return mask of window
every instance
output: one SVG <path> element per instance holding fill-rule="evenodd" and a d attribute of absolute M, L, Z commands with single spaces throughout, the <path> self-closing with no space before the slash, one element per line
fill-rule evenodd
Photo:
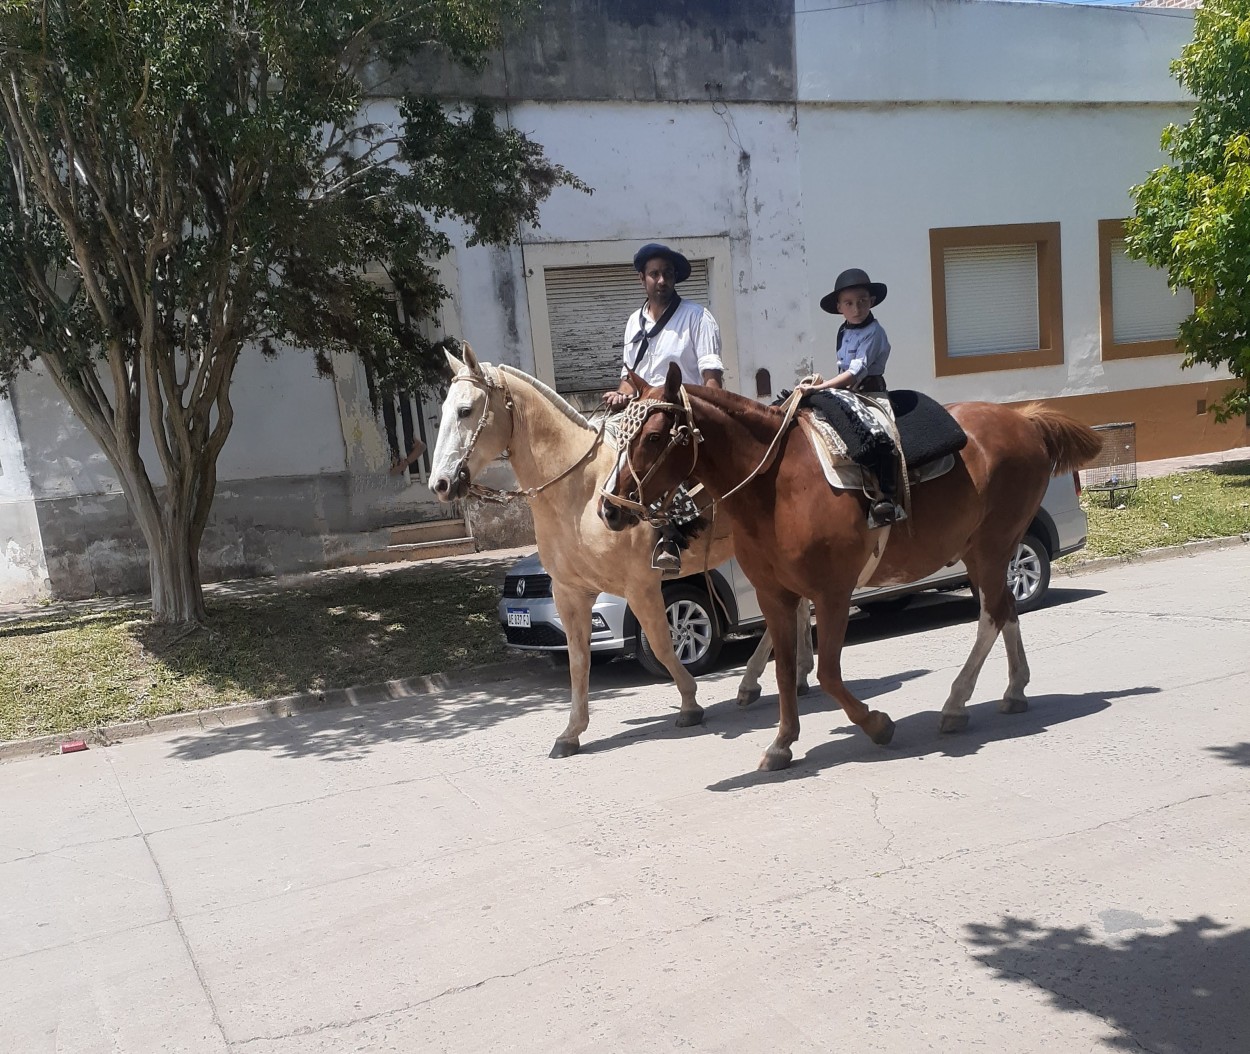
<path fill-rule="evenodd" d="M 1100 302 L 1102 357 L 1107 360 L 1176 353 L 1178 349 L 1176 338 L 1179 324 L 1194 311 L 1193 295 L 1187 290 L 1171 291 L 1165 271 L 1129 257 L 1125 251 L 1124 220 L 1100 220 L 1098 226 L 1100 281 Z"/>
<path fill-rule="evenodd" d="M 936 376 L 943 376 L 1063 364 L 1059 223 L 934 228 L 930 232 Z"/>
<path fill-rule="evenodd" d="M 625 322 L 645 299 L 637 274 L 631 264 L 550 268 L 545 271 L 545 286 L 555 384 L 556 391 L 565 394 L 592 392 L 596 397 L 619 384 Z M 682 298 L 709 306 L 709 260 L 691 258 L 691 276 L 677 288 Z"/>

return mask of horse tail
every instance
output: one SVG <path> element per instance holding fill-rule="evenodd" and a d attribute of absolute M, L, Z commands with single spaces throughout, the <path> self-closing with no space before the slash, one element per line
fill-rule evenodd
<path fill-rule="evenodd" d="M 1033 423 L 1039 431 L 1053 466 L 1053 474 L 1057 476 L 1077 470 L 1092 461 L 1103 448 L 1103 438 L 1091 428 L 1060 412 L 1037 403 L 1019 407 L 1019 412 Z"/>

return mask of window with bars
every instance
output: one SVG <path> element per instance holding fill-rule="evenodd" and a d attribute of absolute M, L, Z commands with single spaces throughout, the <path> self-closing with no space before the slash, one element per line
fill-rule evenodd
<path fill-rule="evenodd" d="M 599 394 L 618 385 L 622 360 L 622 341 L 627 319 L 646 300 L 636 271 L 628 264 L 544 268 L 545 286 L 556 390 L 562 394 L 589 393 Z M 691 276 L 677 288 L 681 296 L 706 306 L 710 304 L 709 260 L 691 259 Z"/>
<path fill-rule="evenodd" d="M 1192 292 L 1184 289 L 1173 292 L 1168 284 L 1166 272 L 1128 256 L 1125 247 L 1124 220 L 1100 220 L 1098 226 L 1102 358 L 1108 360 L 1176 353 L 1179 324 L 1195 311 Z"/>
<path fill-rule="evenodd" d="M 1063 355 L 1058 223 L 1045 223 L 931 229 L 930 233 L 936 375 L 941 376 L 1062 364 Z"/>

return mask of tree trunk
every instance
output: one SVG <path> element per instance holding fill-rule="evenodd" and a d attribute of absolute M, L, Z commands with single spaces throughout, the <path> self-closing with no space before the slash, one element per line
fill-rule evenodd
<path fill-rule="evenodd" d="M 199 575 L 198 532 L 193 532 L 187 517 L 180 516 L 166 504 L 159 511 L 137 507 L 137 503 L 131 503 L 148 545 L 152 618 L 155 622 L 169 624 L 204 624 L 207 617 Z"/>

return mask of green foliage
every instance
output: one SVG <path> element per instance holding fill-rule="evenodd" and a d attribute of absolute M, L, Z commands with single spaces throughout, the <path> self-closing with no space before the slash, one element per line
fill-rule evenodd
<path fill-rule="evenodd" d="M 1196 11 L 1194 37 L 1171 68 L 1173 73 L 1196 100 L 1193 118 L 1183 126 L 1171 125 L 1164 130 L 1161 143 L 1173 162 L 1154 171 L 1144 183 L 1132 189 L 1137 211 L 1127 226 L 1128 252 L 1167 271 L 1172 287 L 1187 287 L 1195 291 L 1195 312 L 1180 328 L 1179 339 L 1186 353 L 1185 366 L 1201 363 L 1226 367 L 1243 383 L 1213 408 L 1219 421 L 1249 412 L 1248 387 L 1250 383 L 1250 0 L 1208 0 Z"/>
<path fill-rule="evenodd" d="M 87 390 L 82 365 L 111 353 L 126 362 L 153 355 L 213 382 L 212 359 L 223 355 L 227 378 L 232 356 L 247 342 L 311 348 L 325 370 L 332 351 L 362 354 L 382 384 L 419 382 L 440 366 L 416 324 L 433 313 L 444 294 L 429 263 L 449 250 L 448 240 L 431 222 L 448 215 L 468 221 L 478 242 L 506 243 L 556 185 L 581 185 L 521 134 L 498 125 L 488 107 L 453 113 L 428 99 L 406 102 L 403 128 L 386 127 L 367 120 L 368 84 L 391 68 L 443 56 L 478 67 L 510 19 L 527 5 L 520 0 L 322 0 L 291 4 L 284 0 L 6 0 L 0 4 L 0 55 L 16 79 L 0 92 L 0 384 L 38 354 L 67 363 L 66 379 Z M 384 266 L 414 324 L 398 326 L 382 289 L 363 273 L 366 262 Z M 163 394 L 189 404 L 194 392 L 173 380 Z"/>

